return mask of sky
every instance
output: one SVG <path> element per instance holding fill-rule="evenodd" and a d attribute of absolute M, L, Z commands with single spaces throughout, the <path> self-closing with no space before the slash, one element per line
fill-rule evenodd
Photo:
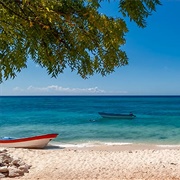
<path fill-rule="evenodd" d="M 133 22 L 127 21 L 129 31 L 126 35 L 126 44 L 122 47 L 126 52 L 129 59 L 129 65 L 115 69 L 115 72 L 105 77 L 97 74 L 85 80 L 75 73 L 67 69 L 67 70 L 56 78 L 52 78 L 47 74 L 46 70 L 38 66 L 32 61 L 27 62 L 28 67 L 20 72 L 15 79 L 9 79 L 0 84 L 0 95 L 71 95 L 131 95 L 180 95 L 180 17 L 180 0 L 161 0 L 162 6 L 157 6 L 156 12 L 153 12 L 152 16 L 149 16 L 147 20 L 147 27 L 144 29 L 140 28 Z M 110 16 L 117 17 L 121 16 L 118 12 L 118 1 L 104 2 L 101 6 L 100 12 Z"/>

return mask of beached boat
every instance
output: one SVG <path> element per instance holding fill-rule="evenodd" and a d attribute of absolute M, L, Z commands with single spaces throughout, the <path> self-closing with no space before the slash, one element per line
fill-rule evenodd
<path fill-rule="evenodd" d="M 99 114 L 100 115 L 104 118 L 109 118 L 124 119 L 132 119 L 136 117 L 135 115 L 131 113 L 127 114 L 122 114 L 112 113 L 98 112 Z"/>
<path fill-rule="evenodd" d="M 55 138 L 56 138 L 58 134 L 47 134 L 43 135 L 29 137 L 21 138 L 14 139 L 16 138 L 11 138 L 5 137 L 0 139 L 0 147 L 5 147 L 22 148 L 44 148 L 49 142 L 50 141 Z"/>

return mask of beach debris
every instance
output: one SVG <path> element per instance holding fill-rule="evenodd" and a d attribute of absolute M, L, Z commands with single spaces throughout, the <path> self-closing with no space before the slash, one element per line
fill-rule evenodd
<path fill-rule="evenodd" d="M 22 162 L 21 159 L 19 159 L 11 157 L 7 150 L 8 149 L 2 149 L 4 150 L 0 150 L 0 178 L 9 177 L 17 177 L 22 176 L 25 174 L 23 173 L 28 173 L 31 166 L 26 164 L 27 163 Z"/>
<path fill-rule="evenodd" d="M 175 163 L 169 163 L 172 165 L 178 165 Z"/>

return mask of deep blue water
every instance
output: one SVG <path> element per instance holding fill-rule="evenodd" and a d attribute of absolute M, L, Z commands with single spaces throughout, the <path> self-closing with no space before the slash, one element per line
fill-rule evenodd
<path fill-rule="evenodd" d="M 0 96 L 0 137 L 6 136 L 15 137 L 30 136 L 48 133 L 60 133 L 56 141 L 66 143 L 111 142 L 126 143 L 146 143 L 169 144 L 180 144 L 180 96 L 119 96 L 25 96 L 14 96 L 8 97 Z M 133 112 L 137 117 L 132 120 L 102 119 L 98 113 L 99 111 L 118 113 L 126 113 Z"/>

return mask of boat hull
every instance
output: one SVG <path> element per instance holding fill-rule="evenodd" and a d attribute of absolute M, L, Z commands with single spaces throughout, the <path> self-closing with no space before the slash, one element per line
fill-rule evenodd
<path fill-rule="evenodd" d="M 55 138 L 56 138 L 58 134 L 46 134 L 44 135 L 36 136 L 24 138 L 14 139 L 4 140 L 0 140 L 0 147 L 4 147 L 17 148 L 35 148 L 39 149 L 40 148 L 44 148 L 49 142 L 50 141 Z"/>
<path fill-rule="evenodd" d="M 99 112 L 99 113 L 103 118 L 107 118 L 122 119 L 132 119 L 136 117 L 135 115 L 131 114 L 121 114 L 109 113 Z"/>

